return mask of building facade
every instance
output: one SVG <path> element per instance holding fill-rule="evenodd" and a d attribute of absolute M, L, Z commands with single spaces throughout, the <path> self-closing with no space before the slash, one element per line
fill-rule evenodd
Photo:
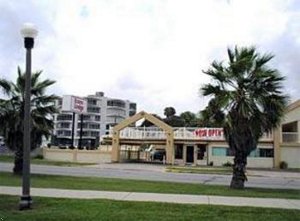
<path fill-rule="evenodd" d="M 82 136 L 82 146 L 89 147 L 98 147 L 101 136 L 106 134 L 111 127 L 119 123 L 123 120 L 135 114 L 136 112 L 136 104 L 128 100 L 117 99 L 104 96 L 104 92 L 97 92 L 93 95 L 89 95 L 82 98 L 87 101 L 87 112 L 81 115 L 79 114 L 74 114 L 71 112 L 62 110 L 62 106 L 63 98 L 59 99 L 56 104 L 59 110 L 59 113 L 54 115 L 54 129 L 52 139 L 52 144 L 59 146 L 72 146 L 72 131 L 74 131 L 74 141 L 73 146 L 77 147 L 79 143 L 80 132 Z M 73 115 L 74 117 L 74 126 L 73 123 Z M 82 127 L 81 126 L 82 121 Z"/>
<path fill-rule="evenodd" d="M 233 154 L 230 150 L 225 140 L 222 128 L 173 128 L 151 115 L 144 112 L 140 112 L 134 116 L 125 120 L 114 127 L 108 139 L 112 145 L 112 162 L 120 162 L 128 160 L 128 154 L 121 154 L 124 149 L 128 146 L 136 146 L 138 151 L 140 150 L 139 146 L 147 144 L 156 147 L 161 150 L 165 150 L 165 162 L 169 164 L 174 164 L 183 165 L 187 164 L 198 165 L 209 165 L 220 166 L 233 164 Z M 247 166 L 258 168 L 279 168 L 282 164 L 286 164 L 288 168 L 300 168 L 300 99 L 287 107 L 285 115 L 280 126 L 269 133 L 264 134 L 258 142 L 257 149 L 251 152 L 247 159 Z M 153 123 L 156 127 L 144 128 L 135 128 L 128 126 L 139 119 L 146 119 Z M 150 160 L 145 156 L 143 160 Z M 140 155 L 136 158 L 141 159 Z"/>
<path fill-rule="evenodd" d="M 274 141 L 274 146 L 277 158 L 275 158 L 276 162 L 276 166 L 280 166 L 280 162 L 286 162 L 288 167 L 293 168 L 300 168 L 300 100 L 296 100 L 298 101 L 294 102 L 287 107 L 286 113 L 282 121 L 280 128 L 276 131 L 277 135 Z"/>

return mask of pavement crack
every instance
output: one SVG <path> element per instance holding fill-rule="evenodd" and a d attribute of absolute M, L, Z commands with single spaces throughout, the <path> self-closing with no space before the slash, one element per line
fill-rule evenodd
<path fill-rule="evenodd" d="M 123 196 L 121 200 L 125 200 L 128 196 L 132 194 L 132 192 L 127 193 L 124 197 Z"/>
<path fill-rule="evenodd" d="M 212 177 L 212 178 L 204 180 L 203 183 L 204 184 L 206 184 L 215 180 L 216 180 L 216 177 Z"/>

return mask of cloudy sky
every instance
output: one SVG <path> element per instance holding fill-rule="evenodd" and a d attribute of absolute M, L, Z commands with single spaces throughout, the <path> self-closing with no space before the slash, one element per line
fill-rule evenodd
<path fill-rule="evenodd" d="M 18 64 L 24 69 L 24 57 L 23 40 L 20 35 L 20 28 L 24 22 L 34 23 L 40 29 L 33 54 L 33 70 L 43 70 L 44 78 L 56 79 L 57 83 L 48 91 L 59 95 L 68 94 L 83 96 L 100 91 L 104 91 L 106 96 L 127 99 L 138 103 L 138 109 L 162 115 L 164 107 L 171 106 L 175 107 L 178 113 L 189 110 L 196 112 L 205 107 L 207 100 L 199 95 L 199 86 L 211 80 L 202 73 L 214 59 L 221 60 L 226 59 L 226 49 L 235 45 L 244 46 L 255 45 L 261 53 L 270 52 L 276 55 L 271 65 L 279 70 L 286 76 L 285 89 L 293 101 L 300 98 L 300 1 L 294 0 L 160 0 L 0 0 L 0 76 L 11 80 L 15 79 Z"/>

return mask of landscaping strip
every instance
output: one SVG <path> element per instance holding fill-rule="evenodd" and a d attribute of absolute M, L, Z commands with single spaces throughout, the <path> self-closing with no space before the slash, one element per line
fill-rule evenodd
<path fill-rule="evenodd" d="M 247 188 L 244 190 L 235 190 L 225 186 L 181 183 L 163 182 L 153 181 L 131 180 L 111 178 L 87 177 L 57 176 L 59 175 L 45 175 L 31 174 L 31 187 L 50 188 L 72 189 L 83 190 L 98 190 L 113 191 L 136 192 L 163 193 L 188 194 L 201 195 L 237 196 L 246 197 L 276 198 L 296 199 L 300 199 L 300 190 L 293 190 L 254 188 Z M 0 185 L 5 186 L 21 186 L 21 177 L 13 175 L 12 173 L 4 172 L 0 172 Z"/>

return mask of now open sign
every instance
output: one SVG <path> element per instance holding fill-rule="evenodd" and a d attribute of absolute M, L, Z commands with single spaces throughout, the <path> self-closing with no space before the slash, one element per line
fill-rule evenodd
<path fill-rule="evenodd" d="M 194 133 L 195 135 L 202 138 L 217 139 L 222 139 L 224 134 L 223 129 L 224 128 L 199 128 L 194 131 Z"/>

